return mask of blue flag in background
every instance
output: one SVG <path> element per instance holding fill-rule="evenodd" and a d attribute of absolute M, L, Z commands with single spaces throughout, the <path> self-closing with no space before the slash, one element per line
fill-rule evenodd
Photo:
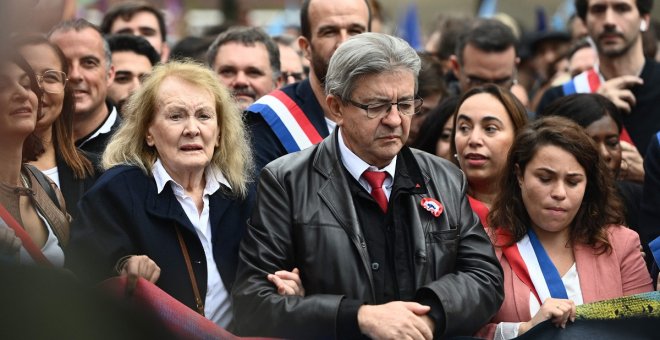
<path fill-rule="evenodd" d="M 407 42 L 416 50 L 421 50 L 422 48 L 421 32 L 416 4 L 413 3 L 408 5 L 403 17 L 401 19 L 399 25 L 399 29 L 397 30 L 398 36 Z"/>
<path fill-rule="evenodd" d="M 537 19 L 536 25 L 537 23 L 536 31 L 540 32 L 544 32 L 548 30 L 548 26 L 546 20 L 546 15 L 545 8 L 541 6 L 537 6 L 539 7 L 536 7 L 536 21 Z"/>
<path fill-rule="evenodd" d="M 493 17 L 496 13 L 497 7 L 497 0 L 482 0 L 477 16 L 481 18 L 489 18 Z"/>

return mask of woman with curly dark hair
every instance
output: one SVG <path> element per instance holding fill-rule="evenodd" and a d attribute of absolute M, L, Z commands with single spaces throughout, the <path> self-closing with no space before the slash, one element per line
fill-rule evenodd
<path fill-rule="evenodd" d="M 549 117 L 538 120 L 520 132 L 512 145 L 500 185 L 501 190 L 489 214 L 490 233 L 503 269 L 505 284 L 505 299 L 499 312 L 479 334 L 490 338 L 507 339 L 521 335 L 540 322 L 551 320 L 555 325 L 564 327 L 568 321 L 575 319 L 575 305 L 645 292 L 652 290 L 651 281 L 641 254 L 639 236 L 633 231 L 621 225 L 623 221 L 622 203 L 615 193 L 612 176 L 592 140 L 578 124 L 561 117 Z"/>

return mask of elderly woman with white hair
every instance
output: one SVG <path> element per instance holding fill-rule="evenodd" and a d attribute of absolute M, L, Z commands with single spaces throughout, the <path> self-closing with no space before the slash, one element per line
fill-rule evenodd
<path fill-rule="evenodd" d="M 240 112 L 227 89 L 220 85 L 211 70 L 190 62 L 173 62 L 155 67 L 152 74 L 126 104 L 125 121 L 107 147 L 102 160 L 106 172 L 80 202 L 79 236 L 74 242 L 75 258 L 86 272 L 99 279 L 113 275 L 113 268 L 121 275 L 127 276 L 130 288 L 140 276 L 155 283 L 166 292 L 222 327 L 227 327 L 232 318 L 230 293 L 234 281 L 238 257 L 238 249 L 252 201 L 249 188 L 249 179 L 252 172 L 252 158 Z"/>

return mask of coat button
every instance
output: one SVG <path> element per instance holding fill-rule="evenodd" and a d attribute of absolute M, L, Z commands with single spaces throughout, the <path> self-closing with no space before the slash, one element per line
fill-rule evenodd
<path fill-rule="evenodd" d="M 377 271 L 378 271 L 379 267 L 380 267 L 379 263 L 375 262 L 371 264 L 371 266 L 372 270 Z"/>

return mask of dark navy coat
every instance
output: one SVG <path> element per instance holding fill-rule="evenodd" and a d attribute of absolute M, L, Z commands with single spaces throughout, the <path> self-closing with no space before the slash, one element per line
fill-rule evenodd
<path fill-rule="evenodd" d="M 207 280 L 207 269 L 204 251 L 196 232 L 169 185 L 158 195 L 155 179 L 134 166 L 117 166 L 104 173 L 90 190 L 84 195 L 79 204 L 79 217 L 75 223 L 68 260 L 71 260 L 71 268 L 81 276 L 97 280 L 115 276 L 114 265 L 121 257 L 133 254 L 149 256 L 161 269 L 160 278 L 156 283 L 160 288 L 191 308 L 195 310 L 194 295 L 181 248 L 175 230 L 176 225 L 180 229 L 189 252 L 201 296 L 206 296 Z M 213 253 L 221 278 L 226 288 L 230 293 L 235 279 L 239 246 L 245 230 L 253 199 L 251 194 L 245 199 L 237 198 L 230 193 L 229 189 L 221 184 L 221 188 L 209 197 Z"/>

